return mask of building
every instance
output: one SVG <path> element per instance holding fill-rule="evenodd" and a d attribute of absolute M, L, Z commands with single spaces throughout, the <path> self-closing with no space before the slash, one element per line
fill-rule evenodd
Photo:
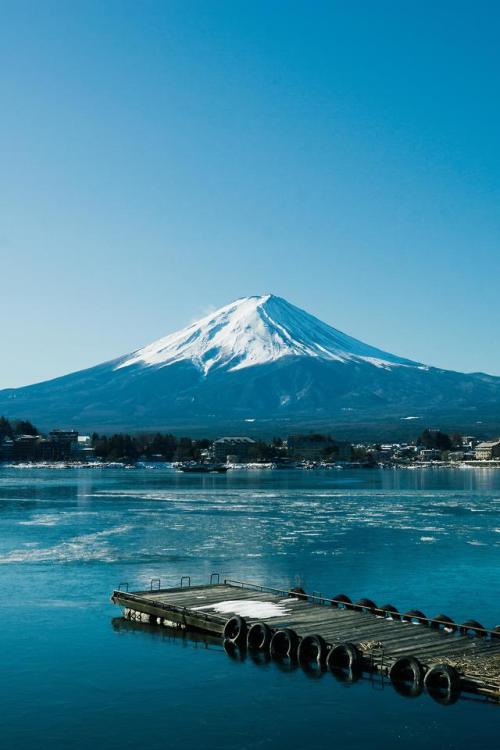
<path fill-rule="evenodd" d="M 70 458 L 73 453 L 78 447 L 78 432 L 74 430 L 70 430 L 54 429 L 49 433 L 48 437 L 52 447 L 53 458 L 57 460 L 62 460 Z"/>
<path fill-rule="evenodd" d="M 421 449 L 419 453 L 419 459 L 422 461 L 432 461 L 441 459 L 441 451 L 438 449 Z"/>
<path fill-rule="evenodd" d="M 223 463 L 227 462 L 234 463 L 244 463 L 249 461 L 252 447 L 256 443 L 253 439 L 246 437 L 223 437 L 214 441 L 212 448 L 213 460 L 218 463 Z"/>
<path fill-rule="evenodd" d="M 475 456 L 476 460 L 490 460 L 500 458 L 500 439 L 495 440 L 483 442 L 478 444 L 475 449 Z"/>
<path fill-rule="evenodd" d="M 94 456 L 94 449 L 92 445 L 92 440 L 91 436 L 85 435 L 78 435 L 77 442 L 72 444 L 71 453 L 72 458 L 77 461 L 86 461 L 92 459 Z"/>

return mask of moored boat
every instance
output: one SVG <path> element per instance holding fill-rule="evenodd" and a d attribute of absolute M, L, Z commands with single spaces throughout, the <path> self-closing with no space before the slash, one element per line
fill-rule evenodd
<path fill-rule="evenodd" d="M 227 472 L 228 468 L 227 466 L 220 464 L 197 463 L 189 463 L 183 464 L 179 466 L 180 471 L 187 473 L 223 473 Z"/>

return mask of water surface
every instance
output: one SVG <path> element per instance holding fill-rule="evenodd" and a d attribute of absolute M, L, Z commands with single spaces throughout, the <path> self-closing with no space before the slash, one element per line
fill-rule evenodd
<path fill-rule="evenodd" d="M 110 591 L 124 580 L 137 587 L 149 586 L 151 577 L 176 586 L 182 575 L 191 574 L 193 582 L 206 582 L 213 570 L 225 577 L 285 586 L 298 583 L 329 596 L 344 592 L 355 598 L 368 596 L 381 604 L 390 601 L 403 610 L 417 607 L 431 616 L 443 611 L 460 621 L 473 617 L 492 627 L 500 621 L 498 602 L 500 546 L 500 472 L 492 470 L 336 471 L 294 471 L 230 472 L 226 475 L 183 475 L 167 469 L 64 470 L 0 468 L 0 579 L 3 593 L 2 628 L 1 735 L 7 748 L 120 748 L 127 747 L 244 748 L 363 747 L 405 743 L 405 748 L 445 748 L 494 747 L 498 737 L 500 708 L 466 699 L 444 709 L 427 696 L 406 700 L 378 679 L 346 686 L 328 674 L 313 680 L 300 670 L 283 671 L 274 663 L 258 665 L 248 658 L 240 663 L 229 658 L 217 642 L 200 642 L 119 620 L 120 611 L 109 602 Z"/>

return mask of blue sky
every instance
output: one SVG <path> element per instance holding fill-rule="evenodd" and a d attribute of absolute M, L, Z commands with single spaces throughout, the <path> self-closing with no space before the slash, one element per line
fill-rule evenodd
<path fill-rule="evenodd" d="M 181 1 L 33 2 L 0 0 L 0 255 L 2 274 L 0 345 L 0 387 L 22 385 L 98 363 L 134 349 L 239 296 L 273 291 L 351 335 L 398 354 L 448 368 L 500 374 L 499 307 L 500 237 L 500 6 L 493 2 L 251 2 Z"/>

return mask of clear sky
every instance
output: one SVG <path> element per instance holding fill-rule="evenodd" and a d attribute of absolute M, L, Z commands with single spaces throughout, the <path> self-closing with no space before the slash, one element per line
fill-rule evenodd
<path fill-rule="evenodd" d="M 500 6 L 497 2 L 347 0 L 343 2 L 139 0 L 102 1 L 0 0 L 0 352 L 0 387 L 21 385 L 89 366 L 127 352 L 168 333 L 236 297 L 273 291 L 349 334 L 394 353 L 447 368 L 500 373 Z"/>

